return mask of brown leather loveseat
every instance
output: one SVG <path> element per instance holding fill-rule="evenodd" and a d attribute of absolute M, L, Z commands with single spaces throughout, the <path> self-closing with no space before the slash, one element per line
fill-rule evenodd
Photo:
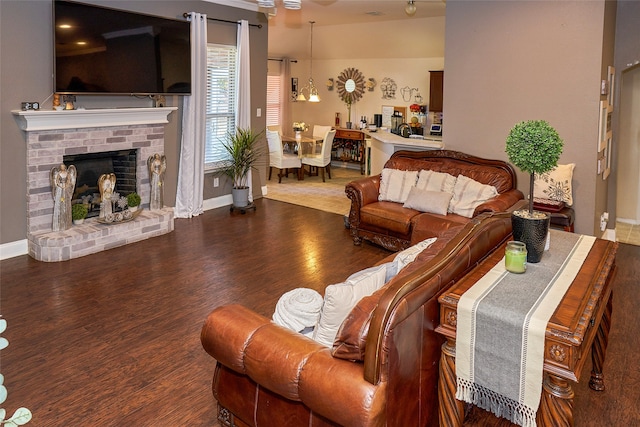
<path fill-rule="evenodd" d="M 524 197 L 521 191 L 517 190 L 516 174 L 512 166 L 504 161 L 485 159 L 460 152 L 447 150 L 436 150 L 432 151 L 399 151 L 393 154 L 383 168 L 388 169 L 406 171 L 431 171 L 450 174 L 453 178 L 462 175 L 480 183 L 495 187 L 498 194 L 469 211 L 470 218 L 452 212 L 430 213 L 405 207 L 396 201 L 379 201 L 381 186 L 381 174 L 357 180 L 347 184 L 345 191 L 351 202 L 351 207 L 348 220 L 354 244 L 358 245 L 365 239 L 394 251 L 399 251 L 427 238 L 434 237 L 443 231 L 455 225 L 465 224 L 472 218 L 483 212 L 497 212 L 506 211 Z"/>
<path fill-rule="evenodd" d="M 453 226 L 374 294 L 360 300 L 342 324 L 332 349 L 279 325 L 241 305 L 230 305 L 217 308 L 208 316 L 202 329 L 201 339 L 203 347 L 216 361 L 213 383 L 213 396 L 218 400 L 219 419 L 224 426 L 342 426 L 355 427 L 378 426 L 434 426 L 438 424 L 437 385 L 442 338 L 433 331 L 439 322 L 438 297 L 456 281 L 510 237 L 511 223 L 509 213 L 484 213 L 462 225 Z"/>

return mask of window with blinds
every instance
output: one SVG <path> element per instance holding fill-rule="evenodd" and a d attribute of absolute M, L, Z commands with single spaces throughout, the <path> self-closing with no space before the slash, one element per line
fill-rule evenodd
<path fill-rule="evenodd" d="M 222 144 L 226 141 L 228 134 L 235 132 L 237 90 L 236 61 L 237 54 L 235 46 L 208 44 L 207 49 L 207 86 L 206 111 L 205 170 L 215 169 L 219 164 L 229 158 Z"/>
<path fill-rule="evenodd" d="M 277 75 L 267 75 L 267 89 L 266 122 L 266 126 L 281 125 L 281 89 L 282 91 L 281 82 L 281 76 Z"/>

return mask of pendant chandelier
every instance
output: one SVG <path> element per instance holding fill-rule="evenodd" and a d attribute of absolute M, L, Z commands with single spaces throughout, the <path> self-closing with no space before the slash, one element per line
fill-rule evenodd
<path fill-rule="evenodd" d="M 320 102 L 318 91 L 313 82 L 312 72 L 313 58 L 313 25 L 316 21 L 308 21 L 311 25 L 311 31 L 310 54 L 310 74 L 309 81 L 308 85 L 304 87 L 300 90 L 296 99 L 298 101 L 306 101 L 307 99 L 304 94 L 305 89 L 308 95 L 308 102 Z"/>

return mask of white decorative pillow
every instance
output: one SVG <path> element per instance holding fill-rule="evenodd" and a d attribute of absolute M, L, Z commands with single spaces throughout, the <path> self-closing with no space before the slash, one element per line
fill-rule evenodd
<path fill-rule="evenodd" d="M 432 191 L 419 189 L 418 187 L 412 187 L 406 201 L 402 207 L 418 210 L 418 211 L 446 215 L 449 204 L 453 194 L 439 191 Z"/>
<path fill-rule="evenodd" d="M 566 202 L 564 203 L 568 206 L 572 206 L 573 202 L 572 193 L 572 175 L 575 167 L 575 163 L 571 163 L 566 165 L 559 165 L 551 171 L 540 175 L 536 174 L 534 182 L 534 197 Z"/>
<path fill-rule="evenodd" d="M 323 298 L 317 291 L 307 288 L 297 288 L 283 294 L 278 301 L 272 319 L 274 323 L 287 328 L 304 334 L 308 336 L 317 323 L 323 303 Z"/>
<path fill-rule="evenodd" d="M 329 285 L 325 290 L 324 301 L 319 320 L 314 332 L 313 339 L 318 342 L 328 347 L 332 347 L 339 328 L 354 306 L 364 297 L 370 295 L 384 285 L 386 276 L 387 264 L 382 265 L 366 269 L 352 275 L 344 283 Z"/>
<path fill-rule="evenodd" d="M 452 199 L 451 199 L 448 211 L 468 218 L 472 217 L 476 207 L 499 194 L 495 187 L 483 184 L 461 174 L 457 177 Z"/>
<path fill-rule="evenodd" d="M 414 261 L 417 256 L 424 250 L 434 243 L 438 238 L 432 238 L 426 239 L 396 254 L 393 261 L 386 263 L 387 267 L 386 272 L 386 277 L 385 281 L 387 282 L 400 272 L 405 266 Z"/>
<path fill-rule="evenodd" d="M 419 173 L 418 180 L 416 187 L 423 190 L 444 192 L 448 193 L 452 193 L 456 182 L 456 177 L 447 173 L 437 172 L 430 170 L 421 170 Z"/>
<path fill-rule="evenodd" d="M 410 191 L 411 187 L 415 186 L 418 174 L 418 171 L 406 171 L 387 168 L 383 168 L 381 175 L 381 180 L 378 201 L 390 201 L 404 203 Z"/>

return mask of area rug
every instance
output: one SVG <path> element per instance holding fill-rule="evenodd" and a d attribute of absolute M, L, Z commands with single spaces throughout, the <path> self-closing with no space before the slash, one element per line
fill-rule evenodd
<path fill-rule="evenodd" d="M 332 178 L 330 179 L 325 175 L 325 183 L 320 176 L 309 176 L 305 175 L 304 180 L 298 181 L 295 174 L 289 174 L 289 178 L 283 177 L 280 184 L 275 171 L 273 172 L 271 181 L 267 181 L 267 193 L 263 196 L 268 199 L 281 201 L 333 213 L 344 215 L 348 214 L 350 209 L 350 201 L 347 197 L 344 190 L 347 183 L 364 177 L 358 170 L 343 168 L 332 168 L 331 172 Z"/>

